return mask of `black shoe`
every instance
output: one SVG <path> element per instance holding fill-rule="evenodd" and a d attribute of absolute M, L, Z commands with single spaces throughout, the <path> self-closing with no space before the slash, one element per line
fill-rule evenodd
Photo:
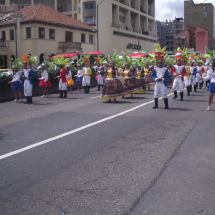
<path fill-rule="evenodd" d="M 25 104 L 29 104 L 29 98 L 30 97 L 26 96 L 26 102 L 23 103 Z"/>
<path fill-rule="evenodd" d="M 87 89 L 87 93 L 89 93 L 90 87 L 88 85 Z"/>
<path fill-rule="evenodd" d="M 168 109 L 168 98 L 166 98 L 164 99 L 165 109 Z"/>
<path fill-rule="evenodd" d="M 98 85 L 98 87 L 97 91 L 100 91 L 100 85 Z"/>
<path fill-rule="evenodd" d="M 63 96 L 63 91 L 61 89 L 60 94 L 61 95 L 57 98 L 62 98 Z"/>
<path fill-rule="evenodd" d="M 173 99 L 175 99 L 179 96 L 177 96 L 177 91 L 174 91 L 174 95 Z"/>
<path fill-rule="evenodd" d="M 198 82 L 196 82 L 196 89 L 198 89 Z"/>
<path fill-rule="evenodd" d="M 180 97 L 181 99 L 179 100 L 183 101 L 183 92 L 180 92 Z"/>
<path fill-rule="evenodd" d="M 158 108 L 158 98 L 156 98 L 154 99 L 155 103 L 155 106 L 152 108 L 154 109 Z"/>
<path fill-rule="evenodd" d="M 64 90 L 64 98 L 67 98 L 67 90 Z"/>
<path fill-rule="evenodd" d="M 197 90 L 197 85 L 198 84 L 194 85 L 194 92 L 197 92 L 196 88 Z"/>
<path fill-rule="evenodd" d="M 190 90 L 188 85 L 187 90 L 187 95 L 190 96 Z"/>
<path fill-rule="evenodd" d="M 201 89 L 202 88 L 202 84 L 200 82 L 199 84 L 199 88 Z"/>
<path fill-rule="evenodd" d="M 83 87 L 85 91 L 84 93 L 87 93 L 87 89 L 86 86 Z"/>
<path fill-rule="evenodd" d="M 32 96 L 30 96 L 29 99 L 29 104 L 32 104 Z"/>

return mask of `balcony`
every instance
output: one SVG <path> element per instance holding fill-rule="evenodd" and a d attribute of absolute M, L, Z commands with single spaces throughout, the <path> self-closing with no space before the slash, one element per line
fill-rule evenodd
<path fill-rule="evenodd" d="M 58 42 L 58 49 L 60 54 L 60 52 L 65 53 L 69 53 L 79 51 L 77 52 L 82 52 L 82 46 L 81 48 L 82 43 L 74 42 Z"/>
<path fill-rule="evenodd" d="M 119 3 L 121 3 L 125 5 L 129 6 L 129 2 L 126 0 L 119 0 Z"/>
<path fill-rule="evenodd" d="M 140 12 L 145 13 L 147 12 L 145 11 L 143 6 L 140 6 Z"/>
<path fill-rule="evenodd" d="M 90 22 L 86 22 L 84 23 L 90 26 L 96 26 L 96 22 L 91 21 Z"/>
<path fill-rule="evenodd" d="M 112 23 L 111 22 L 110 27 L 119 28 L 117 29 L 122 29 L 130 31 L 133 31 L 133 29 L 128 27 L 124 25 L 122 25 L 118 24 Z"/>
<path fill-rule="evenodd" d="M 154 11 L 150 10 L 148 10 L 148 15 L 154 17 L 155 15 L 154 16 Z"/>
<path fill-rule="evenodd" d="M 68 5 L 58 5 L 57 7 L 57 11 L 62 12 L 72 11 L 72 5 L 70 4 L 66 4 Z"/>
<path fill-rule="evenodd" d="M 31 4 L 15 4 L 15 6 L 16 6 L 20 9 L 22 9 L 26 7 L 31 6 Z"/>

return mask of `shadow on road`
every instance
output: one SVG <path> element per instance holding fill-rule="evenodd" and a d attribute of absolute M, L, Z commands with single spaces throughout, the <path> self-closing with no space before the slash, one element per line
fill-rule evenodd
<path fill-rule="evenodd" d="M 169 108 L 169 110 L 176 111 L 193 111 L 193 109 L 183 108 Z"/>

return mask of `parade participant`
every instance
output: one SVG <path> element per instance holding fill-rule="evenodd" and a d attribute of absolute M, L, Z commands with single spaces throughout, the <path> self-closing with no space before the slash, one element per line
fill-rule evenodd
<path fill-rule="evenodd" d="M 164 59 L 164 55 L 163 51 L 165 51 L 165 49 L 161 49 L 160 44 L 157 44 L 157 48 L 155 52 L 155 56 L 157 63 L 157 67 L 153 69 L 152 73 L 152 77 L 155 82 L 154 94 L 155 106 L 152 108 L 154 109 L 158 108 L 158 98 L 160 93 L 161 93 L 164 100 L 165 108 L 166 109 L 168 109 L 168 105 L 167 90 L 167 81 L 169 78 L 169 73 L 167 68 L 163 66 Z"/>
<path fill-rule="evenodd" d="M 210 63 L 209 62 L 209 67 L 208 71 L 204 73 L 204 77 L 207 77 L 207 74 L 213 70 L 212 68 L 212 64 Z M 206 88 L 209 83 L 210 85 L 210 80 L 207 80 L 206 83 Z"/>
<path fill-rule="evenodd" d="M 198 92 L 196 90 L 196 76 L 197 70 L 195 65 L 195 61 L 194 57 L 196 56 L 192 55 L 189 57 L 190 64 L 189 69 L 190 72 L 189 79 L 190 77 L 189 82 L 190 92 L 192 92 L 192 86 L 194 86 L 194 92 Z"/>
<path fill-rule="evenodd" d="M 183 96 L 184 80 L 184 75 L 186 75 L 186 71 L 185 66 L 181 64 L 181 60 L 182 54 L 181 56 L 182 52 L 178 50 L 175 52 L 176 58 L 175 56 L 176 60 L 176 65 L 174 65 L 172 69 L 172 73 L 175 78 L 173 83 L 173 87 L 174 95 L 173 99 L 176 99 L 178 97 L 177 94 L 177 90 L 180 90 L 180 100 L 183 101 Z"/>
<path fill-rule="evenodd" d="M 140 57 L 136 63 L 136 72 L 135 76 L 138 81 L 139 85 L 142 89 L 137 92 L 139 95 L 139 93 L 142 94 L 146 93 L 145 81 L 144 76 L 143 65 L 144 63 Z"/>
<path fill-rule="evenodd" d="M 201 75 L 205 72 L 204 69 L 203 65 L 206 60 L 207 59 L 202 57 L 202 56 L 198 56 L 196 57 L 197 67 L 196 82 L 196 89 L 198 89 L 198 84 L 200 89 L 201 89 L 202 85 L 202 80 L 199 78 L 203 76 Z"/>
<path fill-rule="evenodd" d="M 212 70 L 211 70 L 208 72 L 206 77 L 199 77 L 200 80 L 204 80 L 205 81 L 210 80 L 210 83 L 208 87 L 209 96 L 208 101 L 208 106 L 207 111 L 210 111 L 211 109 L 211 102 L 213 101 L 213 97 L 215 92 L 215 70 L 214 72 L 215 66 L 214 62 L 212 59 L 213 64 L 212 66 Z"/>
<path fill-rule="evenodd" d="M 167 58 L 165 61 L 167 69 L 168 69 L 169 75 L 170 76 L 168 80 L 167 81 L 167 86 L 172 87 L 174 79 L 173 77 L 172 70 L 173 62 L 174 60 L 170 58 Z"/>
<path fill-rule="evenodd" d="M 59 98 L 67 98 L 67 87 L 66 82 L 67 84 L 66 77 L 66 72 L 65 68 L 64 68 L 66 64 L 70 59 L 68 58 L 64 59 L 64 55 L 63 57 L 62 55 L 58 57 L 54 57 L 53 59 L 55 63 L 60 69 L 60 75 L 56 77 L 59 79 L 59 88 L 60 94 Z M 64 97 L 63 95 L 64 93 Z"/>
<path fill-rule="evenodd" d="M 32 96 L 33 80 L 34 74 L 33 70 L 29 68 L 30 64 L 36 61 L 34 57 L 30 57 L 28 54 L 24 54 L 22 57 L 22 61 L 24 65 L 23 71 L 22 74 L 25 80 L 24 81 L 24 94 L 26 98 L 27 101 L 23 104 L 32 104 Z"/>
<path fill-rule="evenodd" d="M 128 60 L 124 54 L 123 59 L 123 63 L 125 68 L 123 74 L 122 72 L 123 77 L 122 82 L 126 92 L 126 95 L 131 95 L 131 98 L 133 98 L 133 94 L 136 93 L 138 93 L 142 88 L 139 84 L 136 78 L 134 77 L 132 77 L 132 75 L 130 67 L 132 63 L 132 59 L 130 56 Z M 125 96 L 121 97 L 124 98 L 124 97 Z"/>
<path fill-rule="evenodd" d="M 11 89 L 14 93 L 15 98 L 14 102 L 22 102 L 22 97 L 20 91 L 20 89 L 24 89 L 24 87 L 20 79 L 20 75 L 19 68 L 23 66 L 21 61 L 17 59 L 15 61 L 14 60 L 12 64 L 13 74 L 13 78 L 12 80 L 8 82 L 8 84 L 12 84 Z M 19 99 L 18 101 L 18 97 L 19 95 Z"/>
<path fill-rule="evenodd" d="M 207 75 L 208 70 L 209 72 L 209 59 L 206 58 L 206 61 L 203 67 L 204 69 L 204 73 L 202 74 L 205 78 Z M 204 85 L 204 81 L 202 81 L 202 87 Z M 207 88 L 207 85 L 206 86 Z"/>
<path fill-rule="evenodd" d="M 70 86 L 74 85 L 74 82 L 72 78 L 72 74 L 68 64 L 66 64 L 66 83 L 67 87 L 71 90 L 67 92 L 70 93 L 72 93 L 72 87 Z"/>
<path fill-rule="evenodd" d="M 82 84 L 85 90 L 85 93 L 89 93 L 90 87 L 90 82 L 92 71 L 91 73 L 91 68 L 89 67 L 89 63 L 90 55 L 86 55 L 85 57 L 84 55 L 84 61 L 85 67 L 83 69 L 82 76 L 83 74 L 83 79 Z"/>
<path fill-rule="evenodd" d="M 150 90 L 150 86 L 154 86 L 154 81 L 152 77 L 151 72 L 153 69 L 154 68 L 150 67 L 150 63 L 149 59 L 145 59 L 143 58 L 144 63 L 145 61 L 144 66 L 144 74 L 146 89 L 147 87 L 149 91 Z"/>
<path fill-rule="evenodd" d="M 83 69 L 81 69 L 81 65 L 83 64 L 83 58 L 82 57 L 78 59 L 77 64 L 78 70 L 76 76 L 75 74 L 76 80 L 76 82 L 78 86 L 78 91 L 82 90 L 82 83 L 83 77 L 82 72 L 83 74 Z"/>
<path fill-rule="evenodd" d="M 115 62 L 111 57 L 109 57 L 110 67 L 108 71 L 107 72 L 108 75 L 106 80 L 105 80 L 103 89 L 102 90 L 102 96 L 101 94 L 100 99 L 108 99 L 110 103 L 112 98 L 115 102 L 116 100 L 117 99 L 115 98 L 120 97 L 125 95 L 125 90 L 123 86 L 121 81 L 117 78 L 114 76 L 116 75 Z"/>
<path fill-rule="evenodd" d="M 190 96 L 190 82 L 189 84 L 190 80 L 190 76 L 189 78 L 190 72 L 190 67 L 189 67 L 187 62 L 188 60 L 187 54 L 187 50 L 184 49 L 182 52 L 182 56 L 181 61 L 182 59 L 182 65 L 183 65 L 185 66 L 186 74 L 184 77 L 184 84 L 187 89 L 187 95 Z"/>
<path fill-rule="evenodd" d="M 103 61 L 104 63 L 104 58 L 100 56 L 95 58 L 95 62 L 94 63 L 98 65 L 95 68 L 95 73 L 97 76 L 97 89 L 98 87 L 97 91 L 100 91 L 101 85 L 103 88 L 104 82 L 104 67 L 102 65 Z"/>
<path fill-rule="evenodd" d="M 42 87 L 43 94 L 44 95 L 40 97 L 46 97 L 47 99 L 48 95 L 48 88 L 46 88 L 51 86 L 51 85 L 48 79 L 48 73 L 46 69 L 53 67 L 54 67 L 54 64 L 49 62 L 48 64 L 46 60 L 44 56 L 44 61 L 41 65 L 42 72 L 41 74 L 41 78 L 38 78 L 39 81 L 40 79 L 39 87 Z"/>

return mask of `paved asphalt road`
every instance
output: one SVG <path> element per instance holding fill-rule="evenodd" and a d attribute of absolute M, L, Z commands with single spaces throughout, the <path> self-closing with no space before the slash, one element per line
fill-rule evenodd
<path fill-rule="evenodd" d="M 47 99 L 36 97 L 33 105 L 27 105 L 10 102 L 0 104 L 0 215 L 68 215 L 129 215 L 133 214 L 164 215 L 193 215 L 197 214 L 208 215 L 215 215 L 215 143 L 214 139 L 215 125 L 215 108 L 212 104 L 212 111 L 207 112 L 207 98 L 206 87 L 196 93 L 192 92 L 191 96 L 184 96 L 184 102 L 172 99 L 172 88 L 168 89 L 170 110 L 163 109 L 164 105 L 162 100 L 159 100 L 159 109 L 153 110 L 153 91 L 148 91 L 143 95 L 135 95 L 133 99 L 128 97 L 111 103 L 99 99 L 99 94 L 94 87 L 89 95 L 76 91 L 68 95 L 68 99 L 58 99 L 56 94 L 52 95 Z"/>

